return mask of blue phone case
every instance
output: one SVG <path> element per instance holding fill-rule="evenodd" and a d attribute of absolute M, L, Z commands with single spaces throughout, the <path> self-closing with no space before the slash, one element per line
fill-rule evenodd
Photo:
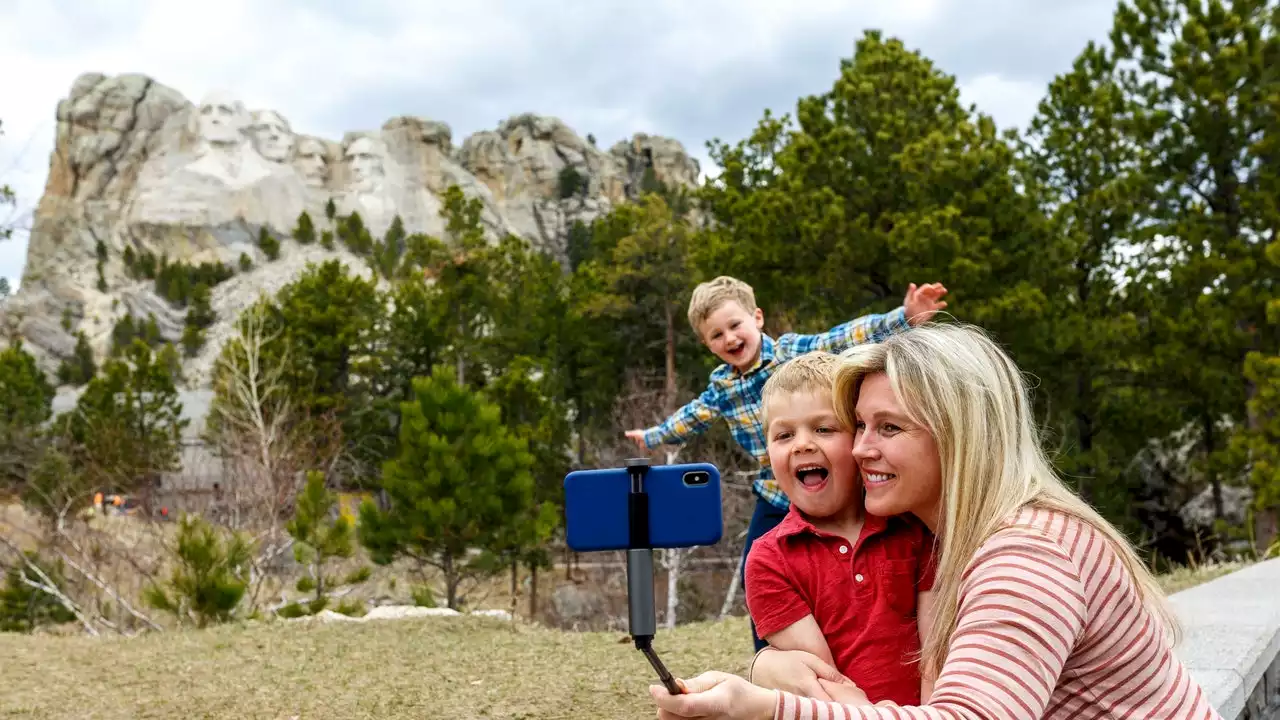
<path fill-rule="evenodd" d="M 709 463 L 652 465 L 645 474 L 643 488 L 649 496 L 649 526 L 650 546 L 654 548 L 683 548 L 716 544 L 721 539 L 723 530 L 720 477 L 718 469 Z M 623 550 L 629 548 L 629 499 L 631 480 L 627 467 L 573 471 L 565 477 L 566 543 L 575 551 Z M 686 484 L 685 479 L 689 473 L 703 473 L 709 476 L 706 484 Z"/>

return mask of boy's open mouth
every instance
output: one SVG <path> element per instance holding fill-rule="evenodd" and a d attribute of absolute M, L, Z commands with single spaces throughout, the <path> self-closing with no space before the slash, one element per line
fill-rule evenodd
<path fill-rule="evenodd" d="M 802 487 L 808 490 L 817 490 L 825 486 L 829 473 L 827 468 L 812 464 L 807 464 L 797 468 L 796 473 L 796 477 Z"/>

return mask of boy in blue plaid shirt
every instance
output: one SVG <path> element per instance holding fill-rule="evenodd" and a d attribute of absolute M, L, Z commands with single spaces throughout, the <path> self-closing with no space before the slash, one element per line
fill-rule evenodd
<path fill-rule="evenodd" d="M 758 499 L 748 530 L 742 561 L 744 563 L 754 541 L 777 525 L 786 514 L 791 503 L 777 485 L 769 466 L 760 406 L 762 387 L 779 365 L 796 356 L 817 350 L 838 353 L 853 345 L 878 342 L 893 334 L 930 320 L 946 303 L 940 300 L 948 292 L 940 283 L 909 287 L 902 307 L 885 314 L 869 314 L 815 335 L 785 334 L 776 340 L 762 333 L 764 318 L 749 284 L 723 275 L 694 288 L 687 316 L 700 340 L 724 363 L 711 373 L 707 389 L 656 427 L 626 431 L 626 435 L 645 451 L 662 444 L 679 444 L 708 429 L 717 416 L 726 420 L 737 443 L 760 463 L 762 469 L 751 486 Z M 752 623 L 752 637 L 758 652 L 766 643 L 758 638 Z"/>

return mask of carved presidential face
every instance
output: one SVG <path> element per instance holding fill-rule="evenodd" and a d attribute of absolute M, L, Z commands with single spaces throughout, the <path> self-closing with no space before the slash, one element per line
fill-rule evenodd
<path fill-rule="evenodd" d="M 254 112 L 250 132 L 259 153 L 265 158 L 274 162 L 286 162 L 292 157 L 296 142 L 288 122 L 275 111 Z"/>
<path fill-rule="evenodd" d="M 326 185 L 328 178 L 328 160 L 325 146 L 317 139 L 304 137 L 297 143 L 297 154 L 294 160 L 294 164 L 304 179 L 307 185 L 314 187 L 322 187 Z"/>
<path fill-rule="evenodd" d="M 377 189 L 381 186 L 385 174 L 384 165 L 385 154 L 380 145 L 370 138 L 366 137 L 361 137 L 349 145 L 345 154 L 345 160 L 349 166 L 352 178 L 352 188 L 361 191 L 369 192 Z"/>
<path fill-rule="evenodd" d="M 234 144 L 240 142 L 242 132 L 248 120 L 243 105 L 222 93 L 215 93 L 207 97 L 198 107 L 198 115 L 197 130 L 201 138 L 213 144 Z"/>

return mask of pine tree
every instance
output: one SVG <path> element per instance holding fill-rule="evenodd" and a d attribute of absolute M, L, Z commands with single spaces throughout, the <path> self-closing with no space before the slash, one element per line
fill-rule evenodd
<path fill-rule="evenodd" d="M 155 355 L 145 342 L 136 338 L 122 358 L 109 360 L 103 367 L 101 376 L 90 381 L 70 416 L 68 430 L 70 438 L 74 443 L 74 461 L 92 487 L 130 492 L 149 486 L 156 474 L 177 469 L 179 439 L 189 421 L 182 417 L 171 360 Z"/>
<path fill-rule="evenodd" d="M 1042 375 L 1041 386 L 1066 441 L 1058 463 L 1086 497 L 1115 519 L 1130 514 L 1135 489 L 1126 476 L 1129 463 L 1153 435 L 1176 430 L 1179 411 L 1157 401 L 1158 394 L 1148 391 L 1152 378 L 1136 372 L 1150 352 L 1137 320 L 1143 309 L 1138 285 L 1123 286 L 1134 273 L 1126 267 L 1125 252 L 1142 241 L 1142 225 L 1154 201 L 1146 174 L 1141 171 L 1141 152 L 1127 122 L 1135 110 L 1132 99 L 1117 82 L 1114 59 L 1102 48 L 1090 43 L 1076 60 L 1071 71 L 1055 78 L 1021 142 L 1030 191 L 1037 195 L 1050 223 L 1044 252 L 1057 293 L 1045 316 L 1051 331 L 1045 335 L 1055 361 L 1055 372 Z"/>
<path fill-rule="evenodd" d="M 308 212 L 304 210 L 298 217 L 297 224 L 294 229 L 292 235 L 295 240 L 301 244 L 306 245 L 316 242 L 316 232 L 311 218 Z"/>
<path fill-rule="evenodd" d="M 57 375 L 60 384 L 79 386 L 86 384 L 95 377 L 97 370 L 94 354 L 83 331 L 78 331 L 76 335 L 77 341 L 71 358 L 64 359 L 60 364 Z"/>
<path fill-rule="evenodd" d="M 279 257 L 280 247 L 279 242 L 265 227 L 261 227 L 259 232 L 258 241 L 259 247 L 270 261 L 276 261 Z"/>
<path fill-rule="evenodd" d="M 513 359 L 485 390 L 485 395 L 500 407 L 502 424 L 527 443 L 533 460 L 532 472 L 534 479 L 533 499 L 537 506 L 532 522 L 513 523 L 494 545 L 497 558 L 511 568 L 512 596 L 517 592 L 518 569 L 522 564 L 530 568 L 533 587 L 530 596 L 530 617 L 536 616 L 537 570 L 550 567 L 551 558 L 544 545 L 559 524 L 560 509 L 563 505 L 563 478 L 570 468 L 569 453 L 572 432 L 567 407 L 556 397 L 553 374 L 545 372 L 545 363 L 523 356 Z"/>
<path fill-rule="evenodd" d="M 34 357 L 24 350 L 22 339 L 18 337 L 11 346 L 0 352 L 0 492 L 11 492 L 16 488 L 21 488 L 30 481 L 46 444 L 43 437 L 44 426 L 52 416 L 52 404 L 55 391 L 39 368 Z"/>
<path fill-rule="evenodd" d="M 76 618 L 57 598 L 41 589 L 32 587 L 24 579 L 24 574 L 31 572 L 20 562 L 9 567 L 5 574 L 4 583 L 0 587 L 0 632 L 18 632 L 29 633 L 44 625 L 59 624 L 74 622 Z M 52 582 L 55 587 L 64 587 L 65 579 L 61 559 L 48 563 L 33 551 L 26 551 L 27 562 L 35 564 Z"/>
<path fill-rule="evenodd" d="M 1146 149 L 1147 171 L 1161 200 L 1149 226 L 1150 239 L 1144 248 L 1152 270 L 1143 280 L 1155 287 L 1150 338 L 1162 348 L 1153 372 L 1189 411 L 1200 432 L 1199 472 L 1208 477 L 1214 492 L 1216 514 L 1223 517 L 1221 487 L 1241 473 L 1228 449 L 1232 431 L 1256 423 L 1247 407 L 1260 388 L 1243 372 L 1250 352 L 1273 353 L 1277 348 L 1275 334 L 1267 332 L 1266 305 L 1276 295 L 1273 281 L 1258 269 L 1266 266 L 1265 245 L 1274 228 L 1275 164 L 1257 156 L 1258 144 L 1276 133 L 1274 62 L 1280 58 L 1274 3 L 1262 0 L 1201 3 L 1197 0 L 1143 0 L 1120 3 L 1111 35 L 1124 84 L 1138 106 L 1133 125 L 1137 142 Z"/>
<path fill-rule="evenodd" d="M 909 283 L 941 281 L 965 292 L 949 299 L 948 312 L 996 333 L 1025 367 L 1039 369 L 1028 355 L 1040 334 L 1027 331 L 1048 304 L 1039 265 L 1044 220 L 1032 200 L 1016 188 L 1015 155 L 990 118 L 974 114 L 961 102 L 956 80 L 900 41 L 870 30 L 857 41 L 853 57 L 841 61 L 838 77 L 828 92 L 800 99 L 793 118 L 766 113 L 750 137 L 733 146 L 713 142 L 711 155 L 722 170 L 701 195 L 712 226 L 698 246 L 698 265 L 705 280 L 723 273 L 750 280 L 771 331 L 821 331 L 867 312 L 886 312 L 900 306 Z"/>
<path fill-rule="evenodd" d="M 210 290 L 206 284 L 201 283 L 196 285 L 192 292 L 192 298 L 184 322 L 184 328 L 182 343 L 185 352 L 188 357 L 193 357 L 197 354 L 205 342 L 204 331 L 216 321 L 216 315 L 210 305 Z"/>
<path fill-rule="evenodd" d="M 338 237 L 348 248 L 352 253 L 360 257 L 367 257 L 373 252 L 374 242 L 371 235 L 358 212 L 354 212 L 342 219 L 338 224 Z"/>
<path fill-rule="evenodd" d="M 352 525 L 346 516 L 341 514 L 331 519 L 331 513 L 336 503 L 336 497 L 326 489 L 324 473 L 309 470 L 304 491 L 299 494 L 295 503 L 295 515 L 287 526 L 287 531 L 295 539 L 294 552 L 295 559 L 308 570 L 309 582 L 305 585 L 314 588 L 316 605 L 325 601 L 327 591 L 336 582 L 324 573 L 327 561 L 333 558 L 350 558 L 354 552 L 354 533 Z"/>
<path fill-rule="evenodd" d="M 151 607 L 172 613 L 181 623 L 191 616 L 195 617 L 197 626 L 202 628 L 211 624 L 230 620 L 249 586 L 252 551 L 252 543 L 238 532 L 228 535 L 198 516 L 184 516 L 178 522 L 173 567 L 166 582 L 152 584 L 144 590 L 144 598 Z"/>
<path fill-rule="evenodd" d="M 97 277 L 98 275 L 97 286 L 98 292 L 108 292 L 108 287 L 104 275 L 108 249 L 105 243 L 100 239 L 96 241 L 95 248 Z"/>
<path fill-rule="evenodd" d="M 448 608 L 459 607 L 459 585 L 468 578 L 487 573 L 485 567 L 468 559 L 471 548 L 492 552 L 507 552 L 522 523 L 536 522 L 532 458 L 525 443 L 502 425 L 500 408 L 454 380 L 452 368 L 438 367 L 430 377 L 414 379 L 412 399 L 401 405 L 400 449 L 397 457 L 384 465 L 382 484 L 390 505 L 385 512 L 368 500 L 361 508 L 358 530 L 361 543 L 369 548 L 376 562 L 386 563 L 401 555 L 414 559 L 420 566 L 431 565 L 443 573 Z"/>
<path fill-rule="evenodd" d="M 0 426 L 33 430 L 51 418 L 54 390 L 38 367 L 35 358 L 24 349 L 22 340 L 18 339 L 14 344 L 0 352 Z"/>
<path fill-rule="evenodd" d="M 330 418 L 341 423 L 343 437 L 351 449 L 349 457 L 358 462 L 349 475 L 334 482 L 368 482 L 395 442 L 387 416 L 377 401 L 378 378 L 384 377 L 380 364 L 384 356 L 378 345 L 385 312 L 384 298 L 373 281 L 352 274 L 341 261 L 331 260 L 319 265 L 312 264 L 265 305 L 266 334 L 279 340 L 264 347 L 262 361 L 266 366 L 280 368 L 279 381 L 297 414 L 314 419 Z M 223 348 L 224 357 L 229 357 L 230 348 Z"/>
<path fill-rule="evenodd" d="M 622 208 L 615 220 L 627 229 L 613 246 L 581 269 L 592 276 L 598 288 L 586 310 L 588 314 L 628 326 L 634 354 L 662 359 L 649 365 L 661 368 L 667 410 L 675 410 L 679 388 L 677 358 L 685 321 L 685 311 L 694 283 L 693 253 L 695 232 L 686 221 L 676 218 L 664 200 L 656 194 L 648 194 L 638 206 Z"/>

